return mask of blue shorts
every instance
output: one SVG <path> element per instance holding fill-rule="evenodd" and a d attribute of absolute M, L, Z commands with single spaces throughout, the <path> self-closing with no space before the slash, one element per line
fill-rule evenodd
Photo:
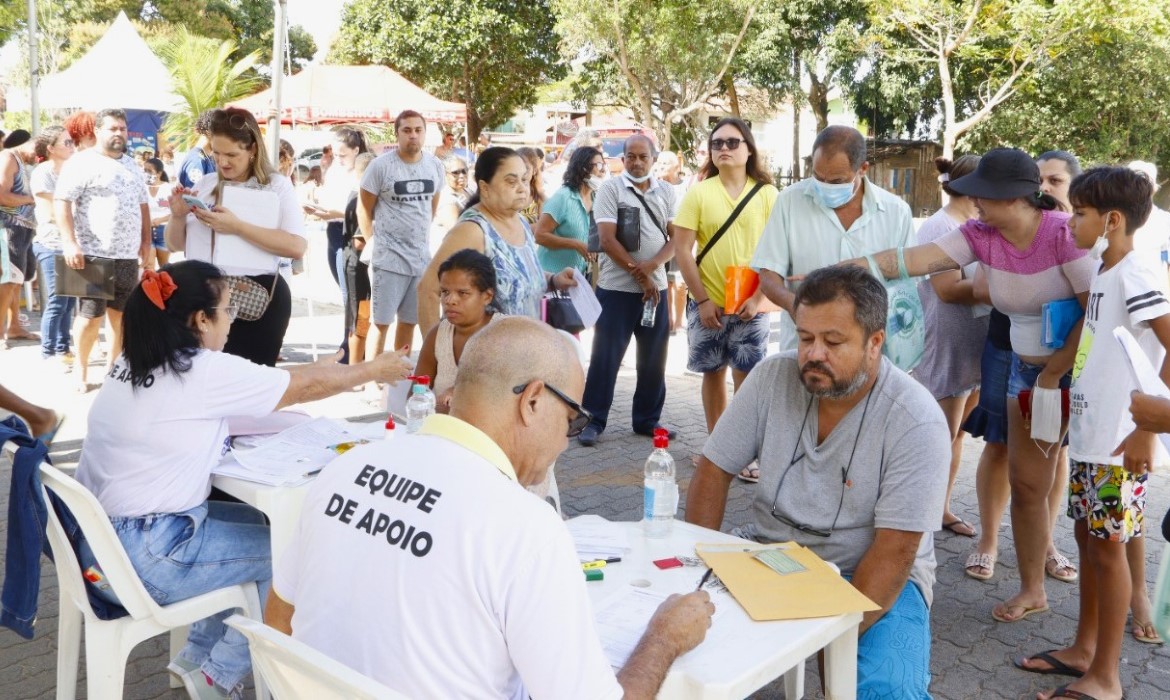
<path fill-rule="evenodd" d="M 696 303 L 688 297 L 686 309 L 688 350 L 687 370 L 698 373 L 707 373 L 721 371 L 730 364 L 732 368 L 744 373 L 750 372 L 766 355 L 770 331 L 769 314 L 761 313 L 746 322 L 735 315 L 722 315 L 723 328 L 712 329 L 702 326 Z"/>
<path fill-rule="evenodd" d="M 1030 363 L 1023 360 L 1013 352 L 1010 373 L 1007 390 L 1007 398 L 1016 399 L 1022 391 L 1032 389 L 1035 385 L 1036 381 L 1044 366 Z M 1061 379 L 1059 387 L 1063 389 L 1069 389 L 1071 382 L 1071 372 L 1065 374 Z"/>
<path fill-rule="evenodd" d="M 1007 390 L 1013 355 L 1012 351 L 999 349 L 989 339 L 984 346 L 981 358 L 981 376 L 980 393 L 978 403 L 962 426 L 963 430 L 975 437 L 982 437 L 986 443 L 1007 444 Z"/>
<path fill-rule="evenodd" d="M 152 244 L 155 249 L 167 250 L 165 239 L 165 225 L 160 225 L 152 228 Z"/>
<path fill-rule="evenodd" d="M 929 610 L 919 589 L 913 582 L 908 581 L 891 609 L 858 639 L 857 700 L 883 700 L 891 698 L 922 700 L 929 700 L 931 634 L 930 629 Z"/>

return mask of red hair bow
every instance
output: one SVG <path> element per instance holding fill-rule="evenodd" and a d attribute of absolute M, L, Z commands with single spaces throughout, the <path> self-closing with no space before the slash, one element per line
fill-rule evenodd
<path fill-rule="evenodd" d="M 177 287 L 170 275 L 166 272 L 157 273 L 151 270 L 146 270 L 143 274 L 141 285 L 144 293 L 153 304 L 161 310 L 165 310 L 165 303 L 173 294 Z"/>

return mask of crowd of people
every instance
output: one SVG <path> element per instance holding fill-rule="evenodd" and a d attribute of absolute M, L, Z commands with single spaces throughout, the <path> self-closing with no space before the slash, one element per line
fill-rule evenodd
<path fill-rule="evenodd" d="M 1131 392 L 1114 328 L 1126 329 L 1169 383 L 1168 215 L 1152 205 L 1158 174 L 1148 162 L 1083 169 L 1069 152 L 1030 155 L 1008 148 L 936 161 L 945 206 L 917 226 L 905 201 L 870 180 L 865 137 L 852 127 L 830 126 L 813 143 L 810 178 L 777 190 L 746 122 L 730 116 L 713 125 L 693 176 L 683 177 L 681 159 L 640 133 L 625 140 L 621 174 L 610 178 L 604 153 L 586 140 L 570 152 L 559 188 L 547 187 L 541 151 L 490 146 L 472 154 L 450 134 L 431 152 L 424 115 L 406 110 L 395 118 L 396 147 L 376 157 L 358 127 L 337 126 L 309 191 L 294 184 L 295 153 L 283 142 L 275 168 L 251 112 L 211 109 L 196 122 L 197 141 L 171 179 L 163 160 L 128 155 L 125 112 L 81 113 L 36 135 L 9 133 L 0 156 L 0 220 L 6 232 L 0 303 L 8 339 L 24 337 L 10 309 L 20 284 L 38 274 L 48 294 L 40 334 L 42 356 L 71 365 L 83 388 L 103 318 L 109 321 L 106 373 L 89 418 L 77 479 L 97 496 L 152 597 L 171 603 L 232 583 L 257 582 L 270 624 L 410 696 L 652 697 L 675 658 L 702 642 L 713 611 L 706 592 L 673 597 L 662 605 L 628 664 L 615 674 L 604 661 L 570 538 L 554 511 L 520 487 L 547 494 L 556 460 L 570 439 L 592 447 L 609 431 L 618 371 L 632 339 L 637 347 L 630 430 L 642 436 L 666 429 L 666 362 L 671 335 L 686 330 L 687 369 L 699 375 L 709 440 L 695 460 L 684 509 L 687 521 L 761 542 L 795 541 L 816 551 L 880 608 L 864 615 L 858 648 L 858 697 L 929 697 L 935 531 L 974 539 L 965 574 L 982 581 L 995 578 L 1000 520 L 1009 503 L 1020 590 L 987 612 L 1005 625 L 1048 611 L 1046 578 L 1080 585 L 1077 635 L 1066 648 L 1028 653 L 1013 662 L 1021 671 L 1074 678 L 1040 698 L 1118 698 L 1126 616 L 1135 640 L 1159 644 L 1145 582 L 1146 474 L 1168 460 L 1154 436 L 1170 428 L 1170 402 Z M 432 377 L 438 409 L 417 434 L 347 452 L 313 483 L 295 541 L 274 571 L 267 527 L 256 511 L 211 494 L 210 471 L 222 456 L 231 416 L 262 416 L 285 406 L 410 375 Z M 346 313 L 337 356 L 313 365 L 276 367 L 292 310 L 286 268 L 308 251 L 306 219 L 324 223 L 327 261 Z M 169 666 L 194 697 L 236 697 L 250 668 L 245 641 L 216 616 L 193 626 L 188 645 Z M 600 306 L 586 368 L 574 340 L 542 323 L 551 296 L 591 284 Z M 915 277 L 926 338 L 914 366 L 900 366 L 889 345 L 901 326 L 887 286 Z M 338 527 L 334 499 L 365 505 L 426 531 L 399 547 Z M 953 511 L 951 496 L 966 434 L 985 441 L 976 476 L 980 520 L 970 524 Z M 113 287 L 101 299 L 55 295 L 55 274 L 108 263 Z M 435 495 L 416 504 L 370 499 L 369 474 L 377 468 L 423 485 Z M 51 440 L 57 416 L 0 388 L 0 404 L 27 418 L 33 434 Z M 727 491 L 735 478 L 756 484 L 748 521 L 725 523 Z M 1055 549 L 1051 533 L 1062 514 L 1074 521 L 1078 562 Z M 780 352 L 769 355 L 773 313 L 780 315 Z M 417 329 L 423 338 L 416 363 L 409 363 Z M 745 291 L 732 282 L 755 276 L 759 286 Z M 219 257 L 216 240 L 244 253 Z M 261 215 L 235 204 L 266 201 Z"/>

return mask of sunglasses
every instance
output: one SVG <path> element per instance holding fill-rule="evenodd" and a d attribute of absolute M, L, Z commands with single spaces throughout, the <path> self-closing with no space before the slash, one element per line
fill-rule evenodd
<path fill-rule="evenodd" d="M 712 139 L 710 142 L 710 150 L 715 151 L 728 150 L 732 151 L 737 150 L 744 140 L 739 138 L 730 138 L 726 139 Z"/>
<path fill-rule="evenodd" d="M 468 169 L 465 168 L 461 169 L 447 171 L 448 176 L 449 175 L 462 176 L 466 176 L 468 173 Z"/>
<path fill-rule="evenodd" d="M 544 387 L 574 411 L 574 415 L 568 419 L 568 428 L 566 436 L 572 438 L 580 435 L 589 424 L 593 418 L 592 414 L 552 385 L 545 383 Z M 523 393 L 531 382 L 513 387 L 513 393 L 519 395 Z"/>

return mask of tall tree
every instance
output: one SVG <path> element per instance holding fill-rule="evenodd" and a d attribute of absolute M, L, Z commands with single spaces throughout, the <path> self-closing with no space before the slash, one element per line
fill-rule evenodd
<path fill-rule="evenodd" d="M 557 37 L 547 0 L 466 0 L 453 4 L 447 0 L 398 0 L 390 4 L 380 0 L 354 0 L 345 6 L 340 34 L 330 54 L 329 61 L 385 64 L 442 98 L 464 102 L 467 108 L 469 139 L 475 139 L 483 129 L 505 122 L 518 110 L 533 105 L 538 86 L 560 79 L 566 73 L 557 49 Z"/>
<path fill-rule="evenodd" d="M 818 132 L 828 126 L 829 92 L 851 83 L 864 53 L 861 37 L 869 28 L 869 13 L 865 0 L 764 0 L 754 20 L 752 31 L 738 59 L 738 74 L 752 84 L 767 89 L 775 100 L 799 98 L 807 102 L 815 117 Z"/>
<path fill-rule="evenodd" d="M 1025 82 L 1048 65 L 1065 47 L 1073 26 L 1065 7 L 1042 0 L 870 0 L 874 27 L 871 37 L 877 48 L 875 60 L 917 67 L 923 76 L 937 82 L 941 103 L 943 155 L 951 158 L 959 138 L 991 117 L 995 109 L 1014 96 Z"/>
<path fill-rule="evenodd" d="M 1077 7 L 1078 39 L 1061 57 L 1020 88 L 1018 95 L 965 137 L 962 144 L 978 151 L 1007 143 L 1036 153 L 1053 149 L 1070 150 L 1087 163 L 1116 163 L 1134 159 L 1155 160 L 1163 171 L 1170 171 L 1170 71 L 1170 0 L 1152 0 L 1148 2 L 1098 6 L 1090 3 Z"/>
<path fill-rule="evenodd" d="M 695 2 L 691 0 L 599 0 L 583 3 L 572 0 L 552 0 L 552 5 L 558 19 L 557 27 L 564 38 L 562 48 L 569 59 L 584 57 L 594 60 L 587 66 L 619 79 L 607 82 L 615 91 L 608 98 L 633 110 L 644 124 L 654 129 L 665 149 L 670 147 L 672 126 L 707 107 L 710 99 L 723 91 L 725 81 L 750 29 L 759 0 L 722 0 L 718 2 Z"/>

